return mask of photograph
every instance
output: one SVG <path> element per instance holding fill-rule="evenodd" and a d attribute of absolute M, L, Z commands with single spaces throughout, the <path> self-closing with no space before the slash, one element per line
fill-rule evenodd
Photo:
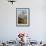
<path fill-rule="evenodd" d="M 28 8 L 16 8 L 16 26 L 29 26 L 30 24 L 30 9 Z"/>

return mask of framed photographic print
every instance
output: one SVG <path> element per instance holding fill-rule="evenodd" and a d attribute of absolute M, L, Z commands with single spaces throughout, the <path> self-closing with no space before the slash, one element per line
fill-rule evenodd
<path fill-rule="evenodd" d="M 16 8 L 16 26 L 29 26 L 30 24 L 30 9 L 28 8 Z"/>

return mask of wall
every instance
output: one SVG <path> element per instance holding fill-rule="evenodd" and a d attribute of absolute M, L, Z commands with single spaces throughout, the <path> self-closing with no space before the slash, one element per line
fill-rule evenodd
<path fill-rule="evenodd" d="M 30 34 L 30 36 L 33 40 L 37 40 L 37 41 L 43 40 L 43 41 L 46 40 L 46 36 L 45 35 L 46 35 L 46 6 L 45 6 L 46 5 L 46 1 L 45 0 L 17 0 L 17 2 L 16 3 L 14 3 L 14 5 L 11 4 L 10 2 L 7 2 L 7 0 L 0 0 L 0 40 L 11 40 L 12 39 L 12 40 L 15 40 L 19 32 L 23 31 L 27 33 Z M 30 14 L 32 14 L 32 16 L 30 15 L 30 20 L 31 20 L 30 23 L 32 23 L 32 24 L 30 24 L 30 27 L 16 27 L 16 8 L 20 7 L 19 8 L 30 8 L 30 10 L 31 11 Z M 32 22 L 31 22 L 32 21 Z"/>

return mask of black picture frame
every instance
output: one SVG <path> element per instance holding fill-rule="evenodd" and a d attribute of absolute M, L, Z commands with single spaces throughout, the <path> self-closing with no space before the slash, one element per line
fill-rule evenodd
<path fill-rule="evenodd" d="M 16 8 L 16 26 L 20 27 L 20 26 L 24 27 L 22 26 L 30 26 L 30 8 Z"/>

